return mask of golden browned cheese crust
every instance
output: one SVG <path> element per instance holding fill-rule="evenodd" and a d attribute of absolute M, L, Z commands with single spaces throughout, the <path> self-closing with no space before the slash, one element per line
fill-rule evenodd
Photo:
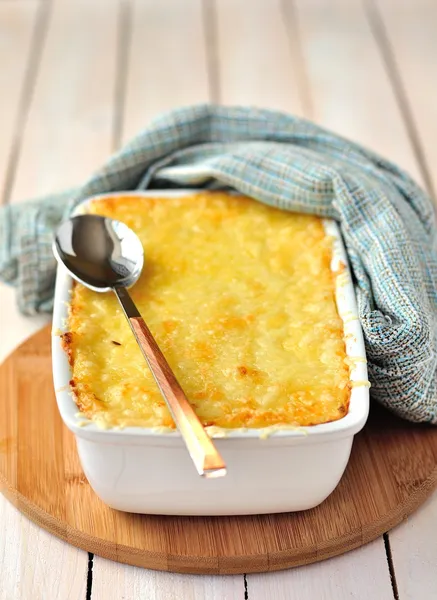
<path fill-rule="evenodd" d="M 290 213 L 269 207 L 248 198 L 237 198 L 221 192 L 205 192 L 175 199 L 122 196 L 94 201 L 89 211 L 122 220 L 137 233 L 144 247 L 145 265 L 140 279 L 131 290 L 132 296 L 204 425 L 225 428 L 260 428 L 280 425 L 307 426 L 339 419 L 348 412 L 350 386 L 342 323 L 336 309 L 334 276 L 330 270 L 331 240 L 325 235 L 322 223 L 317 217 Z M 68 354 L 73 373 L 71 384 L 80 412 L 104 427 L 118 426 L 175 427 L 113 293 L 98 294 L 76 283 L 73 289 L 68 322 L 68 334 L 64 334 L 62 344 Z"/>

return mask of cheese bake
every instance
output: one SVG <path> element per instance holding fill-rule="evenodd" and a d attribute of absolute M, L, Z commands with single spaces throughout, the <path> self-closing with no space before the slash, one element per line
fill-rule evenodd
<path fill-rule="evenodd" d="M 228 429 L 285 426 L 308 426 L 340 419 L 348 412 L 351 385 L 341 318 L 338 314 L 335 299 L 335 275 L 331 270 L 332 243 L 318 217 L 281 211 L 251 199 L 220 192 L 195 192 L 191 195 L 171 198 L 118 195 L 93 200 L 86 210 L 123 221 L 136 232 L 143 244 L 145 259 L 142 275 L 130 292 L 204 426 Z M 81 414 L 105 428 L 133 426 L 174 429 L 174 423 L 113 293 L 97 293 L 75 283 L 72 292 L 66 333 L 61 337 L 72 368 L 71 387 Z"/>

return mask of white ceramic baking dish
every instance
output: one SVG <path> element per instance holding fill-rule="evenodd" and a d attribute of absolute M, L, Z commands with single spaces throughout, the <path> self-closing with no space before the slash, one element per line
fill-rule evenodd
<path fill-rule="evenodd" d="M 84 424 L 70 391 L 71 370 L 67 357 L 61 346 L 59 334 L 64 331 L 72 280 L 60 266 L 57 271 L 52 334 L 53 377 L 59 411 L 65 424 L 75 435 L 80 459 L 85 475 L 97 495 L 108 505 L 119 510 L 140 513 L 182 515 L 227 515 L 273 513 L 305 510 L 320 504 L 338 485 L 349 459 L 354 435 L 363 428 L 368 417 L 369 395 L 364 343 L 346 255 L 338 227 L 334 222 L 325 221 L 326 232 L 335 239 L 332 270 L 337 272 L 341 263 L 347 267 L 336 279 L 336 296 L 339 313 L 343 319 L 347 353 L 351 360 L 351 379 L 353 383 L 348 414 L 341 419 L 321 425 L 285 430 L 229 430 L 224 438 L 221 433 L 211 434 L 227 465 L 227 476 L 215 479 L 203 479 L 196 473 L 179 432 L 160 433 L 150 429 L 132 427 L 121 430 L 101 430 L 93 423 Z M 130 192 L 139 199 L 148 196 L 175 197 L 194 191 Z M 78 213 L 86 209 L 86 201 L 78 209 Z"/>

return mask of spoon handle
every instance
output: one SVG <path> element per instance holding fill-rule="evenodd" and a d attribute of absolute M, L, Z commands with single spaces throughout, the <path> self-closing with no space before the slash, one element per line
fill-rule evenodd
<path fill-rule="evenodd" d="M 199 474 L 206 477 L 218 477 L 226 474 L 226 465 L 204 429 L 201 423 L 186 397 L 179 383 L 125 287 L 113 288 L 140 348 L 153 375 L 159 389 L 166 402 L 174 420 L 184 440 L 192 459 Z"/>

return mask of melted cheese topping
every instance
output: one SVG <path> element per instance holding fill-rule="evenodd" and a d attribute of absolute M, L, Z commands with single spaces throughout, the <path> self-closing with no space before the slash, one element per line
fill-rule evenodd
<path fill-rule="evenodd" d="M 220 193 L 205 192 L 175 199 L 122 197 L 95 200 L 89 211 L 122 220 L 137 233 L 144 247 L 145 263 L 142 275 L 130 292 L 204 426 L 227 428 L 255 428 L 279 425 L 306 426 L 343 418 L 348 409 L 350 386 L 342 323 L 336 309 L 334 277 L 330 269 L 331 244 L 318 217 L 289 213 L 265 206 L 253 200 Z M 104 427 L 119 426 L 174 427 L 174 423 L 138 347 L 113 293 L 95 293 L 76 283 L 73 290 L 68 323 L 70 332 L 63 336 L 64 347 L 69 353 L 73 374 L 72 385 L 80 412 Z"/>

